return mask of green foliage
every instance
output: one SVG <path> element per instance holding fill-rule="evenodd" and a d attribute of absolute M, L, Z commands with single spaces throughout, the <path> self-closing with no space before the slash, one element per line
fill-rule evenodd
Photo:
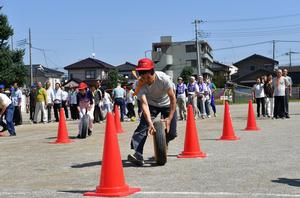
<path fill-rule="evenodd" d="M 0 72 L 0 83 L 4 83 L 7 86 L 11 85 L 14 82 L 18 82 L 19 85 L 23 85 L 26 82 L 27 78 L 27 71 L 25 67 L 23 62 L 24 50 L 10 50 L 7 39 L 8 40 L 12 35 L 13 37 L 13 30 L 9 24 L 7 18 L 4 14 L 0 13 Z"/>
<path fill-rule="evenodd" d="M 193 68 L 191 67 L 185 67 L 182 71 L 180 75 L 183 79 L 184 82 L 187 83 L 188 83 L 190 76 L 192 76 L 194 72 Z"/>
<path fill-rule="evenodd" d="M 224 88 L 226 82 L 226 78 L 224 76 L 224 72 L 215 72 L 212 80 L 216 86 L 216 87 L 220 88 Z"/>
<path fill-rule="evenodd" d="M 107 85 L 109 89 L 111 89 L 117 86 L 117 83 L 119 79 L 118 70 L 114 69 L 110 69 L 108 73 L 108 81 Z"/>

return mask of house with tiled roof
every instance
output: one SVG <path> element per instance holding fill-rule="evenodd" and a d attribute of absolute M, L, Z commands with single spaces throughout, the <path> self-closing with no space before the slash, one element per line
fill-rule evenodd
<path fill-rule="evenodd" d="M 84 81 L 89 84 L 94 84 L 98 80 L 103 81 L 107 80 L 108 74 L 109 69 L 113 69 L 117 68 L 110 64 L 100 60 L 93 58 L 87 58 L 71 64 L 64 67 L 64 69 L 68 71 L 68 75 L 69 79 L 81 79 L 81 81 Z"/>
<path fill-rule="evenodd" d="M 124 62 L 126 63 L 116 66 L 116 68 L 119 72 L 122 75 L 127 78 L 128 78 L 129 81 L 132 81 L 136 79 L 132 73 L 133 70 L 135 70 L 136 66 L 135 64 L 128 62 Z"/>
<path fill-rule="evenodd" d="M 252 55 L 241 60 L 233 64 L 233 65 L 237 67 L 238 69 L 237 73 L 233 76 L 232 77 L 232 81 L 239 84 L 247 86 L 252 86 L 256 83 L 256 78 L 260 77 L 263 75 L 274 74 L 274 71 L 277 66 L 279 62 L 270 58 L 261 55 L 255 54 Z"/>

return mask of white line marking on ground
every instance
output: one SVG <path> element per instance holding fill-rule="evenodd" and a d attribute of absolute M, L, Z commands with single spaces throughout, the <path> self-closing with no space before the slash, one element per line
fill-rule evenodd
<path fill-rule="evenodd" d="M 261 197 L 300 197 L 300 194 L 281 194 L 263 193 L 243 193 L 225 192 L 158 192 L 152 191 L 146 192 L 140 191 L 142 192 L 138 192 L 138 194 L 156 194 L 175 195 L 200 195 L 219 196 L 244 196 Z"/>

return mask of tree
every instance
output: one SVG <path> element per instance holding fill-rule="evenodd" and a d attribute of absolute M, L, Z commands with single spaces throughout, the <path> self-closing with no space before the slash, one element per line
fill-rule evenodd
<path fill-rule="evenodd" d="M 23 85 L 25 83 L 28 74 L 23 62 L 23 58 L 25 51 L 20 49 L 14 50 L 10 50 L 10 47 L 8 43 L 8 39 L 12 36 L 13 36 L 13 30 L 11 26 L 9 25 L 8 21 L 7 16 L 2 13 L 1 10 L 1 6 L 0 8 L 0 72 L 0 83 L 2 83 L 6 85 L 7 86 L 11 85 L 14 82 L 18 82 L 19 85 Z"/>
<path fill-rule="evenodd" d="M 192 76 L 194 72 L 193 68 L 191 67 L 185 67 L 182 71 L 180 75 L 183 79 L 184 82 L 187 83 L 188 83 L 190 76 Z"/>

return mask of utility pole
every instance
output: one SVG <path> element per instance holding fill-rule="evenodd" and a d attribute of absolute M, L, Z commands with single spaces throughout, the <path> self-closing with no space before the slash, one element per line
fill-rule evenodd
<path fill-rule="evenodd" d="M 275 40 L 272 41 L 273 45 L 273 60 L 275 60 Z"/>
<path fill-rule="evenodd" d="M 32 55 L 31 50 L 32 46 L 31 39 L 31 32 L 29 27 L 29 55 L 30 69 L 30 86 L 32 86 L 33 82 L 33 75 L 32 60 Z"/>
<path fill-rule="evenodd" d="M 13 43 L 13 36 L 11 36 L 11 50 L 13 51 L 14 50 Z"/>
<path fill-rule="evenodd" d="M 291 59 L 291 55 L 292 53 L 290 48 L 289 55 L 289 67 L 293 66 L 292 65 Z"/>
<path fill-rule="evenodd" d="M 201 71 L 200 58 L 199 51 L 200 53 L 199 49 L 198 40 L 198 24 L 199 24 L 204 21 L 200 20 L 195 19 L 194 22 L 191 23 L 195 25 L 195 39 L 196 49 L 197 61 L 198 75 L 201 75 Z"/>

